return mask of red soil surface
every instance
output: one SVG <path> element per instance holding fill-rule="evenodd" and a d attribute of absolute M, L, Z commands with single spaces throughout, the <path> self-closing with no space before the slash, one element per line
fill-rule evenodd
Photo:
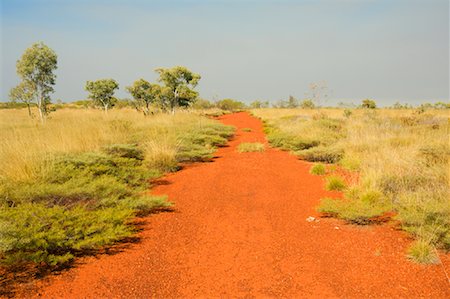
<path fill-rule="evenodd" d="M 167 194 L 175 206 L 175 212 L 161 213 L 147 217 L 141 233 L 141 241 L 114 255 L 103 255 L 81 259 L 75 268 L 39 282 L 34 295 L 49 298 L 76 298 L 221 297 L 390 297 L 417 297 L 450 298 L 450 288 L 442 266 L 450 269 L 450 256 L 441 254 L 444 265 L 423 266 L 412 263 L 405 258 L 405 251 L 411 241 L 405 234 L 387 225 L 364 227 L 348 225 L 336 219 L 321 218 L 319 222 L 306 222 L 307 216 L 320 217 L 315 210 L 321 196 L 339 196 L 339 193 L 323 191 L 323 178 L 307 173 L 311 165 L 285 152 L 270 148 L 260 153 L 238 153 L 235 148 L 242 142 L 261 142 L 267 145 L 260 121 L 244 112 L 220 117 L 221 122 L 238 127 L 237 134 L 228 146 L 220 149 L 214 162 L 192 165 L 179 172 L 168 175 L 151 191 L 156 194 Z M 252 132 L 244 132 L 241 128 L 251 128 Z"/>

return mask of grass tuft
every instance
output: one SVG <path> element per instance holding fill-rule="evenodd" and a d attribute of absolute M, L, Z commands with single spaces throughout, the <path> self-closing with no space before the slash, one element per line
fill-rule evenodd
<path fill-rule="evenodd" d="M 326 169 L 325 165 L 318 163 L 312 166 L 310 170 L 310 173 L 316 175 L 324 175 L 326 173 Z"/>
<path fill-rule="evenodd" d="M 264 145 L 261 143 L 256 142 L 252 143 L 242 143 L 238 145 L 237 151 L 241 153 L 246 152 L 263 152 L 265 149 Z"/>
<path fill-rule="evenodd" d="M 440 261 L 436 253 L 434 246 L 433 246 L 428 242 L 421 240 L 417 240 L 419 241 L 416 241 L 409 247 L 407 257 L 415 262 L 423 264 L 436 264 Z"/>
<path fill-rule="evenodd" d="M 326 177 L 326 182 L 325 189 L 331 191 L 341 191 L 345 189 L 347 187 L 343 178 L 339 176 L 333 176 L 335 175 L 332 176 Z"/>

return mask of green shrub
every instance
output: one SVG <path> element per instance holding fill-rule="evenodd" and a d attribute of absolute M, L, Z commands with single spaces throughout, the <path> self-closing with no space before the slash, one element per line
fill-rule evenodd
<path fill-rule="evenodd" d="M 246 152 L 263 152 L 265 149 L 264 145 L 261 143 L 256 142 L 254 143 L 242 143 L 238 145 L 237 151 L 241 153 Z"/>
<path fill-rule="evenodd" d="M 241 130 L 244 132 L 252 132 L 252 129 L 250 128 L 242 128 Z"/>
<path fill-rule="evenodd" d="M 324 175 L 326 173 L 326 169 L 325 165 L 318 163 L 319 164 L 315 164 L 311 167 L 310 172 L 311 174 L 320 175 Z"/>
<path fill-rule="evenodd" d="M 439 262 L 439 258 L 436 253 L 434 247 L 428 242 L 421 240 L 417 240 L 419 241 L 416 241 L 409 247 L 407 257 L 412 260 L 418 263 L 429 264 L 435 264 Z"/>
<path fill-rule="evenodd" d="M 142 150 L 137 147 L 137 144 L 116 144 L 114 145 L 110 145 L 103 148 L 104 152 L 112 156 L 123 158 L 127 158 L 131 159 L 142 160 L 144 159 L 144 155 Z"/>
<path fill-rule="evenodd" d="M 338 162 L 340 166 L 344 169 L 351 171 L 356 171 L 360 170 L 361 166 L 361 162 L 358 158 L 350 156 L 344 155 Z"/>
<path fill-rule="evenodd" d="M 363 192 L 357 189 L 351 189 L 346 194 L 345 199 L 334 199 L 326 198 L 322 199 L 320 204 L 317 208 L 317 211 L 333 217 L 337 217 L 351 223 L 362 225 L 364 225 L 378 222 L 377 217 L 381 216 L 392 209 L 390 204 L 379 192 L 370 190 Z"/>
<path fill-rule="evenodd" d="M 71 260 L 77 251 L 94 249 L 121 239 L 130 235 L 132 231 L 126 223 L 133 215 L 133 211 L 129 209 L 118 208 L 111 208 L 91 211 L 79 206 L 69 210 L 56 206 L 50 208 L 41 204 L 23 204 L 13 207 L 4 207 L 0 209 L 0 253 L 0 262 L 7 265 L 16 264 L 29 261 L 37 263 L 43 262 L 52 265 L 65 263 Z"/>
<path fill-rule="evenodd" d="M 339 149 L 332 147 L 327 147 L 319 146 L 295 152 L 296 155 L 300 158 L 307 161 L 313 162 L 336 163 L 341 159 L 343 155 L 343 151 Z"/>
<path fill-rule="evenodd" d="M 420 239 L 424 240 L 428 240 L 433 244 L 446 250 L 450 250 L 450 206 L 448 203 L 449 194 L 448 190 L 441 190 L 437 189 L 432 192 L 419 191 L 402 194 L 399 198 L 396 206 L 397 210 L 397 214 L 396 218 L 400 220 L 403 229 Z"/>
<path fill-rule="evenodd" d="M 331 191 L 340 191 L 344 190 L 346 186 L 345 182 L 342 177 L 338 176 L 330 176 L 325 178 L 326 182 L 325 189 Z"/>

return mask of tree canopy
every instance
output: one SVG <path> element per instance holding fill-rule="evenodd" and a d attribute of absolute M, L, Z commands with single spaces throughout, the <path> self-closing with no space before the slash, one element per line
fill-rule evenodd
<path fill-rule="evenodd" d="M 161 90 L 161 97 L 163 108 L 170 109 L 172 113 L 175 113 L 175 108 L 181 106 L 188 106 L 196 100 L 199 93 L 193 90 L 197 85 L 202 76 L 194 73 L 185 67 L 181 66 L 177 66 L 172 68 L 158 68 L 155 70 L 159 75 L 158 81 L 164 84 L 164 86 Z"/>
<path fill-rule="evenodd" d="M 96 105 L 101 105 L 106 113 L 109 108 L 113 106 L 115 100 L 114 95 L 115 90 L 119 88 L 119 84 L 113 79 L 101 79 L 96 81 L 87 81 L 85 88 L 89 93 L 89 98 L 93 100 Z"/>
<path fill-rule="evenodd" d="M 127 91 L 131 94 L 134 99 L 136 108 L 143 111 L 144 115 L 148 115 L 150 111 L 150 104 L 161 104 L 157 102 L 159 102 L 161 98 L 161 94 L 162 90 L 161 86 L 157 84 L 153 84 L 141 78 L 141 79 L 135 81 L 132 85 L 127 87 Z"/>
<path fill-rule="evenodd" d="M 53 86 L 55 85 L 56 77 L 54 72 L 57 68 L 57 56 L 55 52 L 43 43 L 41 42 L 32 45 L 31 47 L 27 48 L 22 56 L 17 62 L 16 66 L 18 74 L 24 83 L 22 87 L 29 86 L 36 100 L 41 120 L 44 121 L 48 112 L 48 104 L 51 102 L 50 97 L 50 93 L 54 92 Z"/>

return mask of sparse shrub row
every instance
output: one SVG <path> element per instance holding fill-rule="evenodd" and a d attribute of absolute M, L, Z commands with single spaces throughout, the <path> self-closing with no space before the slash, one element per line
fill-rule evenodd
<path fill-rule="evenodd" d="M 121 143 L 98 146 L 97 150 L 85 152 L 70 151 L 66 152 L 56 150 L 39 162 L 31 178 L 16 178 L 5 173 L 0 178 L 0 263 L 7 265 L 17 265 L 25 262 L 44 263 L 48 265 L 55 265 L 69 262 L 76 256 L 99 248 L 132 235 L 134 231 L 131 221 L 133 217 L 147 214 L 156 208 L 165 208 L 171 205 L 164 196 L 153 196 L 145 194 L 154 178 L 161 176 L 164 172 L 178 170 L 178 163 L 209 159 L 217 146 L 224 145 L 233 133 L 233 128 L 194 115 L 181 120 L 184 126 L 179 127 L 172 124 L 184 116 L 178 116 L 165 116 L 161 119 L 146 118 L 145 124 L 129 122 L 124 119 L 118 119 L 114 121 L 115 140 L 135 143 Z M 1 156 L 0 162 L 6 165 L 8 156 Z M 128 132 L 128 136 L 119 139 L 120 131 Z"/>
<path fill-rule="evenodd" d="M 450 149 L 447 136 L 449 128 L 448 118 L 437 112 L 429 113 L 419 113 L 415 111 L 391 112 L 380 113 L 374 110 L 358 111 L 343 114 L 333 111 L 335 119 L 328 118 L 329 111 L 323 109 L 320 113 L 304 111 L 295 112 L 287 110 L 284 114 L 278 111 L 272 113 L 268 110 L 256 110 L 252 112 L 264 120 L 269 142 L 273 145 L 292 152 L 305 160 L 338 164 L 347 171 L 358 171 L 360 179 L 355 186 L 346 187 L 342 180 L 335 177 L 327 177 L 326 188 L 330 190 L 344 190 L 344 199 L 323 199 L 318 209 L 327 215 L 341 218 L 353 223 L 362 224 L 375 223 L 386 219 L 387 212 L 394 212 L 395 218 L 399 220 L 402 228 L 419 240 L 411 246 L 408 256 L 419 262 L 432 262 L 437 260 L 433 246 L 450 250 L 450 193 L 448 187 L 449 178 L 448 173 Z M 311 169 L 312 174 L 324 174 L 320 164 Z"/>

